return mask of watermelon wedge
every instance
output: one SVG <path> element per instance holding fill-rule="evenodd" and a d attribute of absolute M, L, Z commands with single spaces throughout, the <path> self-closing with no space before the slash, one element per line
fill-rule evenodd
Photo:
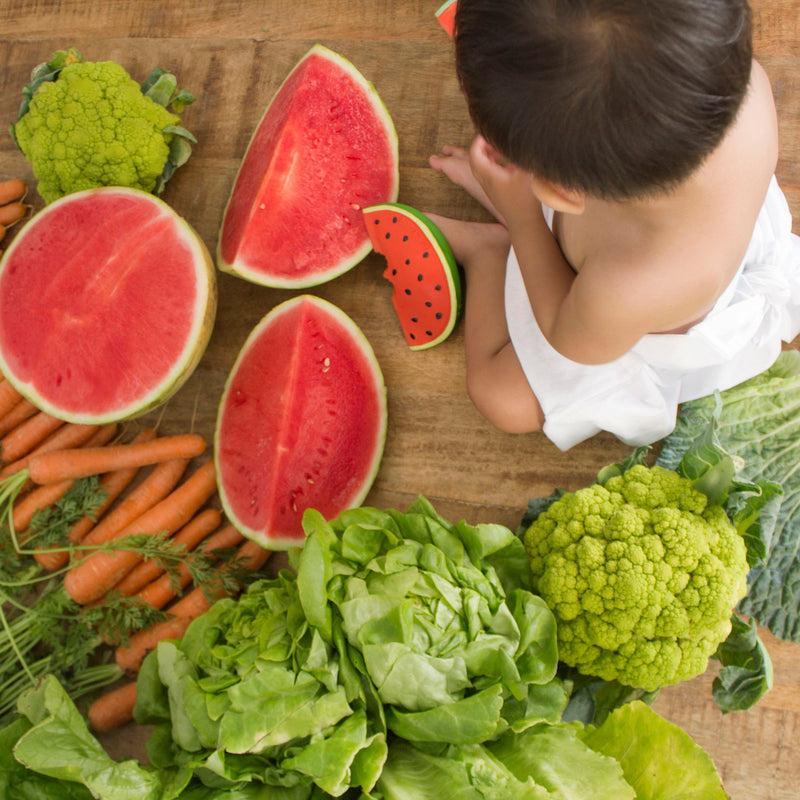
<path fill-rule="evenodd" d="M 387 267 L 383 274 L 394 286 L 392 301 L 407 343 L 412 350 L 429 348 L 444 341 L 453 331 L 461 309 L 461 282 L 457 266 L 450 247 L 438 227 L 425 215 L 409 206 L 397 203 L 388 203 L 367 207 L 364 211 L 364 221 L 375 251 L 386 257 Z"/>
<path fill-rule="evenodd" d="M 273 308 L 252 331 L 234 363 L 221 399 L 215 434 L 215 455 L 219 492 L 227 517 L 246 536 L 272 551 L 303 544 L 302 512 L 313 507 L 329 519 L 346 509 L 361 504 L 374 481 L 382 456 L 387 425 L 386 394 L 382 373 L 370 345 L 356 324 L 339 307 L 312 295 L 299 295 Z"/>
<path fill-rule="evenodd" d="M 185 382 L 202 356 L 212 331 L 217 299 L 216 278 L 211 255 L 189 224 L 164 202 L 144 191 L 119 187 L 103 187 L 72 193 L 46 206 L 19 232 L 0 261 L 0 370 L 13 386 L 39 408 L 67 421 L 97 424 L 133 417 L 163 402 Z"/>
<path fill-rule="evenodd" d="M 363 206 L 396 199 L 399 181 L 397 136 L 390 117 L 374 89 L 349 61 L 321 45 L 315 45 L 289 74 L 267 108 L 247 148 L 224 213 L 217 248 L 218 268 L 258 284 L 283 288 L 311 287 L 339 276 L 363 259 L 371 248 L 360 219 Z"/>

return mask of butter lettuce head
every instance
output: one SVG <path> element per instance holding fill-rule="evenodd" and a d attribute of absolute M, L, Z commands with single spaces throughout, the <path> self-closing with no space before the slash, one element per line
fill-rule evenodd
<path fill-rule="evenodd" d="M 508 529 L 498 525 L 448 524 L 422 497 L 405 513 L 365 508 L 348 511 L 329 524 L 317 511 L 307 511 L 304 518 L 307 539 L 303 549 L 294 553 L 300 600 L 306 617 L 328 642 L 335 643 L 370 683 L 384 709 L 388 729 L 408 740 L 472 744 L 493 738 L 511 726 L 518 730 L 542 720 L 557 721 L 566 701 L 566 693 L 555 677 L 557 661 L 555 618 L 542 599 L 531 592 L 524 544 Z"/>

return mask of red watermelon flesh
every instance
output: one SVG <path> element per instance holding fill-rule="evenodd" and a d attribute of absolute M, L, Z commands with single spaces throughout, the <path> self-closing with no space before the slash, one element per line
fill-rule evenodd
<path fill-rule="evenodd" d="M 334 305 L 316 297 L 301 295 L 276 306 L 250 334 L 229 376 L 220 405 L 215 438 L 215 454 L 220 495 L 228 518 L 243 534 L 270 549 L 283 549 L 303 542 L 302 515 L 306 508 L 315 508 L 327 518 L 333 518 L 346 509 L 361 504 L 375 478 L 382 455 L 386 429 L 385 385 L 372 349 L 353 321 Z"/>
<path fill-rule="evenodd" d="M 51 204 L 36 215 L 16 237 L 0 263 L 0 368 L 13 385 L 42 409 L 66 420 L 97 423 L 126 418 L 144 411 L 167 398 L 190 374 L 208 343 L 216 307 L 216 287 L 210 254 L 188 224 L 163 202 L 149 194 L 130 189 L 106 187 L 71 194 Z"/>
<path fill-rule="evenodd" d="M 360 218 L 363 206 L 396 199 L 398 187 L 397 137 L 391 119 L 371 85 L 346 59 L 317 44 L 294 68 L 271 101 L 250 142 L 234 184 L 224 215 L 218 245 L 217 258 L 219 269 L 263 285 L 290 288 L 313 286 L 341 274 L 363 259 L 370 249 Z"/>
<path fill-rule="evenodd" d="M 364 210 L 364 221 L 375 251 L 386 257 L 387 267 L 383 274 L 394 286 L 392 301 L 408 345 L 413 350 L 429 348 L 445 340 L 453 330 L 461 308 L 461 284 L 457 266 L 447 241 L 431 220 L 419 211 L 400 203 L 387 203 L 369 207 Z"/>

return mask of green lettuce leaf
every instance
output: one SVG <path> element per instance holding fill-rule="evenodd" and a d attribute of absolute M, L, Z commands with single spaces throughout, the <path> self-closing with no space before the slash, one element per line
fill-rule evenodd
<path fill-rule="evenodd" d="M 683 404 L 674 431 L 663 441 L 658 463 L 673 469 L 699 432 L 709 424 L 719 402 L 717 436 L 720 444 L 735 460 L 737 479 L 752 482 L 763 487 L 763 497 L 758 526 L 746 528 L 745 536 L 756 537 L 754 551 L 752 538 L 748 543 L 748 552 L 754 552 L 747 596 L 739 603 L 739 611 L 754 618 L 780 638 L 800 642 L 800 561 L 796 558 L 800 543 L 800 518 L 796 512 L 800 503 L 800 471 L 797 466 L 800 442 L 800 353 L 793 350 L 783 352 L 771 368 L 755 378 L 720 393 L 719 398 L 709 397 Z M 748 511 L 740 509 L 740 522 L 748 520 Z"/>
<path fill-rule="evenodd" d="M 614 710 L 600 727 L 588 727 L 579 734 L 584 743 L 593 750 L 619 762 L 626 780 L 635 789 L 635 797 L 650 800 L 728 800 L 729 796 L 725 791 L 718 773 L 709 755 L 680 728 L 664 719 L 641 701 L 634 701 Z"/>
<path fill-rule="evenodd" d="M 64 689 L 53 676 L 47 676 L 39 686 L 23 694 L 18 702 L 18 708 L 31 727 L 20 737 L 13 749 L 15 759 L 29 769 L 59 781 L 80 784 L 88 788 L 92 795 L 110 800 L 168 800 L 188 782 L 189 775 L 185 774 L 173 783 L 171 792 L 166 790 L 163 777 L 132 760 L 116 762 L 107 754 L 99 742 L 89 731 L 86 722 Z"/>
<path fill-rule="evenodd" d="M 406 513 L 364 507 L 348 511 L 329 523 L 314 509 L 303 516 L 307 536 L 303 550 L 292 552 L 291 563 L 296 567 L 298 592 L 305 617 L 329 641 L 341 632 L 351 663 L 374 692 L 385 711 L 386 726 L 399 735 L 415 741 L 443 741 L 465 744 L 484 742 L 513 725 L 516 730 L 547 718 L 566 703 L 562 687 L 538 701 L 529 688 L 554 683 L 557 664 L 555 620 L 548 606 L 530 591 L 530 571 L 523 543 L 510 529 L 497 525 L 452 524 L 440 517 L 426 498 L 419 498 Z"/>

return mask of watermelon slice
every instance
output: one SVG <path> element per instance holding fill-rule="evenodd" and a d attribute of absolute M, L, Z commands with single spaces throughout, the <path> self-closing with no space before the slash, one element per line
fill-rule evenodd
<path fill-rule="evenodd" d="M 217 262 L 220 269 L 256 283 L 281 288 L 310 287 L 339 276 L 361 261 L 371 249 L 360 219 L 363 206 L 396 199 L 399 181 L 397 136 L 389 115 L 374 89 L 349 61 L 319 44 L 313 47 L 287 77 L 268 106 L 248 146 L 226 207 L 218 241 Z"/>
<path fill-rule="evenodd" d="M 385 256 L 388 265 L 383 274 L 394 286 L 392 301 L 408 345 L 413 350 L 429 348 L 445 340 L 453 330 L 461 308 L 461 283 L 458 269 L 449 245 L 441 232 L 429 218 L 409 206 L 397 203 L 388 203 L 367 207 L 364 211 L 365 224 L 375 251 Z"/>
<path fill-rule="evenodd" d="M 443 3 L 435 13 L 437 19 L 444 30 L 453 38 L 455 31 L 455 17 L 457 4 L 457 0 L 447 0 L 447 2 Z"/>
<path fill-rule="evenodd" d="M 46 206 L 19 232 L 0 261 L 0 369 L 8 381 L 39 408 L 67 421 L 96 424 L 133 417 L 163 402 L 183 384 L 197 364 L 209 340 L 216 310 L 216 283 L 212 257 L 193 229 L 163 201 L 143 191 L 119 187 L 103 187 L 72 193 Z"/>
<path fill-rule="evenodd" d="M 361 504 L 375 479 L 382 456 L 387 424 L 386 397 L 382 373 L 370 345 L 355 323 L 335 305 L 311 295 L 299 295 L 273 308 L 252 331 L 232 368 L 221 400 L 215 435 L 215 456 L 220 497 L 228 518 L 243 534 L 269 549 L 278 550 L 303 543 L 302 512 L 313 507 L 331 519 L 346 509 Z"/>

